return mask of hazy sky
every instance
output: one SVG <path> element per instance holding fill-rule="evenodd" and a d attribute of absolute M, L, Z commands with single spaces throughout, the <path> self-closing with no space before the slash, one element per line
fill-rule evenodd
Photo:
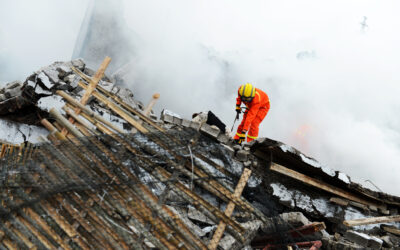
<path fill-rule="evenodd" d="M 187 1 L 182 0 L 160 1 L 151 0 L 143 1 L 124 0 L 123 17 L 131 28 L 140 39 L 137 43 L 137 53 L 131 73 L 130 87 L 139 99 L 146 103 L 153 93 L 158 92 L 162 95 L 157 109 L 167 108 L 187 118 L 194 112 L 211 109 L 231 128 L 234 116 L 235 96 L 240 84 L 249 82 L 266 91 L 271 100 L 271 109 L 261 126 L 260 135 L 284 142 L 295 147 L 333 169 L 345 172 L 353 178 L 368 179 L 385 191 L 400 195 L 400 137 L 399 98 L 400 32 L 399 1 L 268 1 L 264 0 L 242 1 Z M 0 74 L 0 82 L 15 79 L 23 80 L 31 72 L 56 60 L 69 60 L 88 1 L 66 1 L 56 0 L 22 1 L 0 0 Z M 362 33 L 360 23 L 365 19 L 368 26 Z"/>

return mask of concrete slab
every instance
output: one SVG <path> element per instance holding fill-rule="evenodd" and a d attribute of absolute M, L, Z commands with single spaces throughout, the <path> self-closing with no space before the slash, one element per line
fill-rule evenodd
<path fill-rule="evenodd" d="M 190 120 L 182 119 L 182 121 L 181 125 L 185 127 L 190 127 L 191 120 L 190 122 Z"/>
<path fill-rule="evenodd" d="M 173 118 L 173 123 L 177 125 L 181 125 L 182 123 L 182 118 L 174 117 Z"/>
<path fill-rule="evenodd" d="M 168 114 L 163 114 L 161 118 L 161 120 L 163 120 L 165 122 L 169 123 L 173 123 L 174 119 L 174 117 Z"/>
<path fill-rule="evenodd" d="M 351 242 L 353 242 L 363 247 L 367 247 L 368 246 L 370 237 L 368 235 L 350 230 L 349 230 L 345 233 L 344 237 Z"/>
<path fill-rule="evenodd" d="M 200 131 L 205 133 L 209 135 L 214 138 L 217 138 L 220 132 L 221 131 L 217 128 L 209 125 L 205 123 L 201 125 Z"/>
<path fill-rule="evenodd" d="M 197 122 L 195 122 L 191 121 L 190 126 L 192 128 L 196 130 L 199 130 L 201 126 L 201 123 Z"/>

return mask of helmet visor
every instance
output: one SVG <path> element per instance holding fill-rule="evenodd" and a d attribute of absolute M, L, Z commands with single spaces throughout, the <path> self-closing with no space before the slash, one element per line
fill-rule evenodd
<path fill-rule="evenodd" d="M 253 98 L 254 97 L 247 97 L 241 96 L 241 100 L 244 102 L 251 102 Z"/>

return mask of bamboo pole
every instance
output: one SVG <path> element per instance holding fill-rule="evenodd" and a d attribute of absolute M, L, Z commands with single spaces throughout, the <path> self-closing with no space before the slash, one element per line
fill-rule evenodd
<path fill-rule="evenodd" d="M 207 214 L 210 213 L 214 215 L 221 220 L 225 222 L 235 230 L 230 229 L 229 229 L 231 234 L 235 235 L 235 237 L 238 237 L 241 241 L 245 240 L 241 238 L 241 236 L 233 230 L 240 232 L 244 232 L 241 226 L 234 221 L 231 220 L 221 212 L 206 201 L 196 194 L 192 192 L 181 183 L 174 183 L 173 186 L 178 186 L 176 187 L 184 192 L 181 193 L 177 191 L 187 199 L 191 200 L 197 204 L 202 206 L 206 210 L 200 209 Z M 135 154 L 137 153 L 135 150 L 117 135 L 110 133 L 112 132 L 101 124 L 95 124 L 103 133 L 111 135 L 115 139 L 120 142 L 130 151 Z M 158 179 L 163 182 L 166 182 L 169 177 L 170 179 L 170 174 L 166 171 L 160 167 L 156 167 L 156 170 L 160 171 L 164 171 L 164 176 L 163 177 L 156 172 L 151 173 Z M 88 121 L 92 122 L 92 119 L 87 119 L 91 117 L 86 117 L 83 113 L 83 115 Z M 217 220 L 213 220 L 217 223 L 220 222 Z"/>
<path fill-rule="evenodd" d="M 108 99 L 97 91 L 93 91 L 93 96 L 97 98 L 98 100 L 102 102 L 109 108 L 119 115 L 133 126 L 139 131 L 144 134 L 148 133 L 149 131 L 145 128 L 137 121 L 136 121 L 134 117 L 125 110 L 119 106 L 111 100 Z M 87 90 L 88 86 L 81 82 L 80 81 L 78 85 Z"/>
<path fill-rule="evenodd" d="M 150 114 L 153 107 L 156 103 L 160 96 L 160 94 L 156 93 L 152 96 L 152 99 L 151 100 L 144 110 L 143 113 L 145 116 L 149 117 Z"/>
<path fill-rule="evenodd" d="M 140 111 L 136 110 L 126 103 L 118 96 L 108 91 L 102 87 L 98 85 L 97 88 L 99 91 L 116 102 L 118 104 L 131 113 L 137 116 L 156 129 L 162 132 L 166 132 L 164 131 L 166 130 L 156 124 L 152 119 L 146 116 L 142 113 Z M 79 70 L 72 66 L 72 70 L 77 74 L 84 80 L 88 82 L 90 82 L 90 78 Z M 87 85 L 81 82 L 80 81 L 80 86 L 83 88 Z"/>
<path fill-rule="evenodd" d="M 55 137 L 56 138 L 60 140 L 66 140 L 66 137 L 59 132 L 47 119 L 42 119 L 41 122 L 44 127 L 50 131 L 50 135 Z"/>
<path fill-rule="evenodd" d="M 76 121 L 87 129 L 87 130 L 96 135 L 99 135 L 99 132 L 98 132 L 94 129 L 75 113 L 74 112 L 71 108 L 70 110 L 67 106 L 64 106 L 63 109 L 67 114 L 74 118 L 75 122 Z"/>
<path fill-rule="evenodd" d="M 83 134 L 78 131 L 65 117 L 54 108 L 52 108 L 49 113 L 50 113 L 51 116 L 56 119 L 59 124 L 65 128 L 76 137 L 83 137 Z"/>
<path fill-rule="evenodd" d="M 245 168 L 238 183 L 234 192 L 233 196 L 238 199 L 239 199 L 246 184 L 251 174 L 251 170 Z M 216 249 L 224 232 L 226 227 L 225 223 L 221 221 L 218 226 L 213 236 L 213 237 L 208 246 L 208 248 L 212 250 Z M 233 212 L 236 204 L 231 201 L 228 204 L 225 211 L 225 215 L 229 217 L 231 216 Z"/>
<path fill-rule="evenodd" d="M 88 161 L 85 161 L 83 155 L 78 153 L 76 148 L 67 144 L 66 147 L 70 147 L 66 151 L 65 156 L 70 159 L 75 156 L 81 158 L 77 160 L 83 163 L 82 167 L 77 167 L 77 165 L 66 166 L 66 164 L 58 160 L 53 161 L 47 169 L 46 167 L 47 178 L 53 180 L 57 182 L 69 181 L 69 179 L 75 179 L 79 182 L 85 182 L 85 180 L 80 176 L 76 173 L 84 173 L 84 175 L 88 175 L 89 167 L 84 163 Z M 112 229 L 108 229 L 106 225 L 109 224 L 104 221 L 103 215 L 96 215 L 94 212 L 93 214 L 91 209 L 86 209 L 86 206 L 82 206 L 82 208 L 80 208 L 81 212 L 90 214 L 92 219 L 98 223 L 107 232 L 115 239 L 115 242 L 123 247 L 123 249 L 128 249 L 128 247 L 122 239 Z M 84 194 L 84 193 L 96 202 L 103 210 L 105 212 L 110 215 L 107 211 L 112 211 L 118 209 L 111 206 L 105 206 L 105 202 L 101 202 L 96 193 L 82 191 L 80 194 Z M 67 192 L 64 197 L 68 200 L 70 196 L 71 199 L 80 204 L 85 203 L 80 196 L 74 196 L 74 192 Z M 95 162 L 97 163 L 94 168 L 102 166 L 102 162 Z M 96 238 L 98 233 L 103 234 L 97 230 L 93 232 L 96 234 L 92 236 Z M 84 155 L 91 155 L 91 151 L 84 151 Z M 67 174 L 68 178 L 59 173 L 58 171 L 62 171 L 63 174 Z M 101 216 L 102 219 L 95 217 L 96 216 Z M 77 145 L 73 140 L 72 142 L 73 144 Z M 86 217 L 85 218 L 90 221 L 90 218 Z M 90 225 L 94 225 L 91 221 Z M 82 148 L 80 150 L 84 149 L 86 148 Z"/>
<path fill-rule="evenodd" d="M 111 61 L 111 57 L 106 57 L 103 61 L 98 70 L 94 76 L 92 80 L 90 78 L 89 85 L 81 100 L 81 104 L 86 105 L 92 93 L 95 89 L 98 83 L 101 79 L 103 76 L 106 69 Z M 67 135 L 68 131 L 64 128 L 62 132 L 63 135 Z M 78 114 L 82 111 L 78 108 L 74 110 L 76 114 Z M 74 119 L 72 117 L 68 120 L 73 124 L 74 124 Z"/>
<path fill-rule="evenodd" d="M 191 244 L 197 245 L 201 245 L 201 241 L 200 241 L 192 234 L 190 230 L 186 228 L 186 227 L 176 215 L 166 207 L 159 207 L 159 212 L 164 216 L 160 216 L 169 223 L 176 232 L 180 232 L 181 237 L 185 237 L 185 242 L 192 242 Z M 139 187 L 143 191 L 135 192 L 140 195 L 144 195 L 142 198 L 146 197 L 147 202 L 157 204 L 157 199 L 143 184 L 139 184 Z M 121 166 L 121 163 L 114 157 L 110 151 L 105 148 L 100 149 L 113 161 L 116 165 Z M 133 180 L 135 180 L 135 182 L 139 183 L 140 181 L 128 171 L 125 168 L 121 167 L 122 172 L 129 176 Z M 100 126 L 99 129 L 105 129 L 104 133 L 109 134 L 116 136 L 110 133 L 110 131 L 105 128 Z M 132 194 L 125 198 L 131 197 Z M 171 218 L 173 220 L 168 220 Z M 91 119 L 88 120 L 91 122 Z M 149 206 L 152 207 L 154 206 Z M 151 216 L 151 211 L 150 214 Z"/>
<path fill-rule="evenodd" d="M 68 102 L 74 106 L 79 107 L 82 111 L 82 112 L 87 114 L 91 117 L 92 117 L 106 125 L 114 130 L 119 133 L 124 133 L 124 131 L 102 117 L 98 115 L 94 112 L 88 108 L 84 106 L 74 99 L 74 98 L 63 91 L 56 91 L 56 95 L 57 94 L 62 97 Z"/>
<path fill-rule="evenodd" d="M 110 57 L 106 57 L 100 66 L 98 70 L 94 76 L 91 80 L 87 89 L 80 102 L 81 104 L 86 105 L 92 93 L 96 88 L 97 85 L 103 76 L 106 69 L 111 61 L 111 59 Z M 78 108 L 75 112 L 78 114 L 80 113 L 79 109 Z"/>
<path fill-rule="evenodd" d="M 46 248 L 51 249 L 56 249 L 56 247 L 40 232 L 32 225 L 22 217 L 21 216 L 17 216 L 18 220 L 35 236 Z"/>
<path fill-rule="evenodd" d="M 63 229 L 65 233 L 77 243 L 82 249 L 89 250 L 90 248 L 86 242 L 81 237 L 77 237 L 80 235 L 78 231 L 70 224 L 64 219 L 64 217 L 59 214 L 54 207 L 53 207 L 46 201 L 42 201 L 41 204 L 43 208 L 50 212 L 50 215 L 58 225 L 59 227 Z"/>

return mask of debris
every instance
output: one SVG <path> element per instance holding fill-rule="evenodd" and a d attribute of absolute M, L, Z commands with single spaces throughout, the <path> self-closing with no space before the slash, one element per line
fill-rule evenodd
<path fill-rule="evenodd" d="M 270 168 L 272 170 L 293 178 L 300 181 L 328 192 L 335 194 L 353 201 L 355 201 L 365 205 L 371 205 L 377 207 L 381 207 L 383 206 L 376 204 L 378 203 L 373 203 L 360 198 L 348 192 L 336 187 L 334 187 L 319 180 L 309 177 L 305 175 L 284 167 L 278 164 L 274 163 L 273 163 Z"/>
<path fill-rule="evenodd" d="M 159 248 L 205 249 L 209 246 L 225 249 L 251 249 L 250 244 L 268 249 L 306 247 L 313 249 L 326 249 L 400 247 L 398 214 L 400 198 L 367 189 L 353 182 L 346 174 L 329 169 L 312 158 L 285 144 L 266 138 L 260 138 L 242 146 L 234 145 L 227 134 L 205 122 L 192 121 L 170 111 L 163 110 L 160 120 L 139 101 L 134 99 L 133 92 L 116 85 L 106 76 L 100 76 L 105 69 L 96 72 L 88 68 L 81 59 L 68 62 L 57 62 L 39 70 L 27 78 L 24 83 L 14 82 L 0 90 L 0 136 L 0 163 L 0 186 L 2 191 L 0 241 L 1 246 L 13 248 L 85 249 L 96 248 L 124 249 Z M 390 224 L 377 227 L 364 221 L 367 216 L 376 223 L 383 223 L 376 218 L 385 218 Z M 14 121 L 28 121 L 27 116 L 32 123 L 44 126 L 48 131 Z M 248 180 L 240 181 L 241 174 L 251 170 L 252 174 Z M 33 144 L 16 140 L 31 141 L 33 137 L 41 137 Z M 234 191 L 237 182 L 241 188 L 240 195 Z M 90 84 L 95 80 L 97 74 L 98 84 L 92 88 Z M 352 231 L 347 229 L 346 223 L 353 225 Z M 84 106 L 81 102 L 84 96 L 87 102 Z M 64 136 L 61 131 L 71 131 Z"/>
<path fill-rule="evenodd" d="M 268 245 L 269 244 L 274 244 L 276 240 L 282 237 L 298 238 L 310 235 L 325 229 L 326 227 L 324 223 L 316 222 L 296 228 L 283 232 L 279 232 L 263 236 L 264 237 L 257 238 L 252 241 L 252 246 L 255 248 L 262 248 Z"/>
<path fill-rule="evenodd" d="M 266 250 L 281 249 L 285 247 L 288 249 L 293 249 L 293 247 L 300 249 L 302 249 L 306 248 L 314 250 L 318 249 L 322 246 L 322 242 L 320 241 L 311 241 L 307 242 L 299 242 L 287 244 L 276 244 L 278 245 L 269 244 L 264 248 L 262 248 Z"/>
<path fill-rule="evenodd" d="M 236 157 L 239 161 L 244 162 L 246 162 L 248 160 L 249 152 L 245 150 L 240 150 L 236 152 Z"/>

